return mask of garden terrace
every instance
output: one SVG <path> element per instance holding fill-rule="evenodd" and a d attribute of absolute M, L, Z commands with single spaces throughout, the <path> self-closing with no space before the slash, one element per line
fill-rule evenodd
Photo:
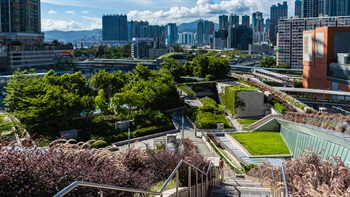
<path fill-rule="evenodd" d="M 266 132 L 261 131 L 257 132 L 237 133 L 230 134 L 233 138 L 237 140 L 251 155 L 283 155 L 290 154 L 290 152 L 282 137 L 279 132 Z"/>

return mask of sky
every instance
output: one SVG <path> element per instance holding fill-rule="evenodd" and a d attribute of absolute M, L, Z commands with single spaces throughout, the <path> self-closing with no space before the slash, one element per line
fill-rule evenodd
<path fill-rule="evenodd" d="M 67 31 L 72 30 L 89 30 L 102 28 L 102 16 L 105 14 L 126 14 L 129 20 L 138 20 L 148 21 L 150 25 L 163 25 L 174 22 L 178 24 L 194 21 L 198 19 L 204 19 L 218 22 L 218 16 L 222 14 L 233 14 L 242 15 L 246 14 L 250 15 L 254 12 L 259 11 L 263 13 L 264 19 L 269 18 L 271 6 L 284 1 L 282 0 L 82 0 L 41 0 L 41 15 L 42 31 L 57 30 Z M 286 0 L 288 5 L 288 16 L 294 16 L 294 4 L 295 0 Z"/>

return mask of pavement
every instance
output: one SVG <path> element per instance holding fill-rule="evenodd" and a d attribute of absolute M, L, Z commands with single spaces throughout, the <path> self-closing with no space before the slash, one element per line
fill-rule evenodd
<path fill-rule="evenodd" d="M 187 118 L 182 118 L 183 114 L 176 114 L 174 118 L 174 123 L 176 124 L 180 131 L 176 133 L 170 135 L 176 135 L 177 140 L 182 138 L 182 137 L 191 139 L 198 148 L 199 154 L 200 154 L 207 158 L 210 157 L 217 157 L 216 154 L 211 152 L 207 147 L 202 139 L 202 135 L 201 132 L 195 132 L 195 131 L 192 124 L 187 120 Z M 156 144 L 162 141 L 163 143 L 166 142 L 166 135 L 162 135 L 164 136 L 157 137 L 152 139 L 144 140 L 133 143 L 130 144 L 130 147 L 145 149 L 146 149 L 146 146 L 155 147 Z M 119 150 L 124 151 L 128 149 L 128 145 L 126 144 L 127 145 L 118 146 Z M 183 125 L 182 123 L 182 119 L 183 119 Z"/>

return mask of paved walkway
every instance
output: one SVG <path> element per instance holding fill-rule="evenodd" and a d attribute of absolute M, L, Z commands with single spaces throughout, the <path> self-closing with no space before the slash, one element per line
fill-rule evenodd
<path fill-rule="evenodd" d="M 176 134 L 176 138 L 178 139 L 182 138 L 182 135 L 184 135 L 184 138 L 188 138 L 191 139 L 198 148 L 200 154 L 201 154 L 205 157 L 212 157 L 217 155 L 213 154 L 207 147 L 203 141 L 201 137 L 201 133 L 197 131 L 197 136 L 191 123 L 185 118 L 184 117 L 184 122 L 183 126 L 184 130 L 177 133 Z M 131 143 L 130 147 L 145 149 L 147 144 L 151 147 L 154 147 L 155 144 L 160 141 L 166 142 L 166 135 L 155 138 L 141 141 L 140 141 L 133 143 Z M 182 114 L 178 114 L 175 118 L 175 124 L 177 124 L 181 131 L 182 125 Z M 122 151 L 124 151 L 128 149 L 128 145 L 117 146 Z"/>

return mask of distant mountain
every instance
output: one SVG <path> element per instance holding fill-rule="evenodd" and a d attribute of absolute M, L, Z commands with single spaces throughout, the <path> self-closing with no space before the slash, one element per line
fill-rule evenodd
<path fill-rule="evenodd" d="M 178 26 L 178 32 L 195 32 L 193 33 L 197 32 L 197 23 L 203 19 L 201 19 L 191 22 L 187 23 L 183 23 L 179 25 Z M 217 29 L 219 28 L 219 24 L 215 23 L 214 24 L 214 28 Z"/>
<path fill-rule="evenodd" d="M 61 42 L 76 42 L 81 41 L 86 38 L 90 38 L 94 36 L 97 38 L 97 36 L 101 30 L 102 29 L 94 29 L 96 30 L 91 30 L 73 31 L 61 31 L 57 30 L 49 31 L 45 31 L 45 40 L 48 41 L 57 40 Z"/>

